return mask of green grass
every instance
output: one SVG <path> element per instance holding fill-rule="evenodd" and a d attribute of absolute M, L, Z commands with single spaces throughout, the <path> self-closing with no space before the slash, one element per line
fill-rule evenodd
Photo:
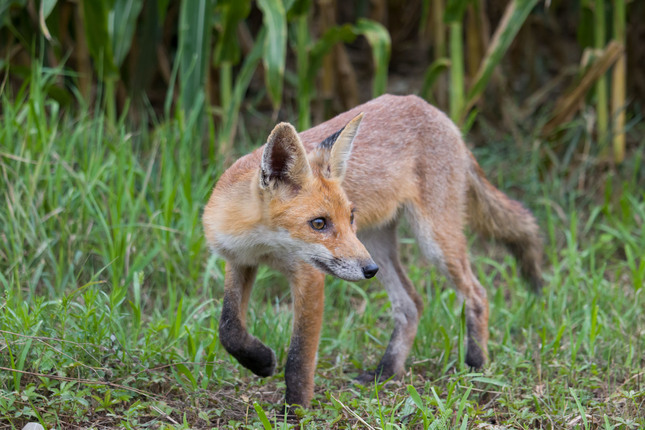
<path fill-rule="evenodd" d="M 283 374 L 291 322 L 288 287 L 282 276 L 266 269 L 260 270 L 249 316 L 250 330 L 275 349 L 280 363 L 277 376 L 260 380 L 241 367 L 221 348 L 217 333 L 223 286 L 223 262 L 209 256 L 202 236 L 200 214 L 218 174 L 217 163 L 203 158 L 198 139 L 182 121 L 169 121 L 150 130 L 132 130 L 120 123 L 113 127 L 86 109 L 73 116 L 60 114 L 58 105 L 44 91 L 55 72 L 44 70 L 33 76 L 31 87 L 3 101 L 0 122 L 0 269 L 0 428 L 20 428 L 28 421 L 40 421 L 45 427 L 204 428 L 279 428 L 291 426 L 276 414 L 285 390 Z M 360 369 L 374 367 L 384 350 L 392 327 L 386 293 L 377 283 L 355 284 L 328 278 L 325 315 L 313 405 L 295 427 L 314 428 L 517 428 L 642 428 L 645 424 L 645 171 L 640 148 L 617 170 L 604 167 L 589 157 L 579 160 L 576 155 L 594 145 L 584 125 L 573 122 L 563 136 L 563 154 L 556 157 L 545 146 L 491 139 L 490 146 L 474 151 L 492 181 L 534 210 L 543 228 L 546 243 L 545 290 L 541 297 L 533 297 L 517 276 L 515 262 L 495 246 L 473 238 L 474 267 L 491 300 L 490 345 L 491 363 L 479 374 L 461 365 L 462 318 L 458 298 L 441 277 L 418 257 L 418 250 L 402 226 L 401 249 L 411 277 L 425 298 L 425 310 L 404 377 L 376 387 L 360 387 L 350 382 Z"/>

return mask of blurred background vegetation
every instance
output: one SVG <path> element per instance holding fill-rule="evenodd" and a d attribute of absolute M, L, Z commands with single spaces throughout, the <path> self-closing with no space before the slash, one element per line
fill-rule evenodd
<path fill-rule="evenodd" d="M 445 111 L 477 140 L 478 130 L 499 130 L 544 138 L 558 148 L 558 136 L 578 118 L 602 146 L 607 161 L 621 162 L 627 148 L 641 138 L 625 139 L 625 131 L 640 119 L 645 92 L 645 45 L 645 2 L 622 0 L 523 0 L 499 1 L 469 0 L 257 0 L 156 0 L 0 0 L 0 91 L 16 98 L 26 91 L 37 67 L 55 70 L 55 77 L 49 81 L 45 91 L 61 110 L 73 112 L 80 107 L 102 112 L 110 124 L 124 119 L 134 126 L 151 125 L 176 118 L 203 137 L 204 154 L 230 154 L 238 130 L 262 129 L 265 134 L 273 121 L 297 117 L 297 127 L 302 130 L 384 92 L 419 94 Z"/>

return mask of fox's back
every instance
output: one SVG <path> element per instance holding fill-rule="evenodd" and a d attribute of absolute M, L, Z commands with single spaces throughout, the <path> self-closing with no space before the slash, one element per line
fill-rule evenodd
<path fill-rule="evenodd" d="M 406 201 L 423 202 L 426 207 L 439 209 L 445 199 L 450 198 L 463 200 L 466 188 L 466 175 L 469 157 L 459 131 L 452 121 L 441 111 L 416 96 L 383 95 L 299 134 L 308 151 L 313 150 L 318 143 L 341 128 L 361 111 L 365 114 L 354 142 L 352 153 L 343 186 L 351 201 L 356 205 L 359 228 L 383 224 L 391 220 Z"/>

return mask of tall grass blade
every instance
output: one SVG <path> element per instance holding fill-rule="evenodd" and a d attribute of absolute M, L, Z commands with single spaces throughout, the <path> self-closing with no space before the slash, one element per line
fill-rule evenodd
<path fill-rule="evenodd" d="M 15 370 L 23 371 L 25 367 L 25 362 L 30 350 L 32 345 L 33 339 L 29 338 L 26 342 L 21 351 Z M 20 385 L 22 374 L 21 372 L 14 372 L 14 381 L 15 385 L 14 387 L 16 391 L 20 391 Z"/>
<path fill-rule="evenodd" d="M 574 389 L 571 387 L 569 387 L 569 390 L 574 399 L 585 429 L 589 428 L 588 420 L 587 419 L 587 415 L 584 409 L 575 393 Z"/>
<path fill-rule="evenodd" d="M 253 406 L 265 430 L 272 430 L 272 426 L 266 414 L 266 413 L 260 405 L 256 402 L 255 403 L 254 401 Z"/>

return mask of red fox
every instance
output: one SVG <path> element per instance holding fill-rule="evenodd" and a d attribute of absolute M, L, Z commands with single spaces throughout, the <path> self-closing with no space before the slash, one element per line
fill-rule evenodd
<path fill-rule="evenodd" d="M 401 266 L 397 249 L 397 223 L 402 216 L 408 220 L 422 252 L 453 284 L 465 301 L 467 333 L 466 365 L 480 369 L 487 359 L 489 309 L 486 292 L 472 273 L 463 229 L 466 223 L 485 235 L 502 241 L 517 258 L 521 272 L 536 292 L 541 288 L 542 243 L 537 223 L 530 211 L 491 185 L 463 141 L 459 130 L 444 113 L 417 97 L 384 95 L 299 134 L 288 122 L 276 125 L 264 146 L 236 161 L 220 178 L 203 213 L 204 233 L 211 250 L 226 259 L 225 288 L 219 333 L 223 347 L 243 365 L 261 377 L 272 376 L 276 367 L 275 353 L 246 330 L 246 312 L 258 265 L 266 264 L 283 272 L 291 283 L 294 317 L 293 330 L 285 371 L 287 405 L 309 406 L 313 395 L 315 366 L 323 313 L 325 273 L 353 282 L 376 276 L 385 287 L 391 300 L 395 326 L 386 350 L 375 370 L 361 374 L 357 380 L 363 384 L 387 379 L 402 372 L 417 331 L 424 302 Z"/>

